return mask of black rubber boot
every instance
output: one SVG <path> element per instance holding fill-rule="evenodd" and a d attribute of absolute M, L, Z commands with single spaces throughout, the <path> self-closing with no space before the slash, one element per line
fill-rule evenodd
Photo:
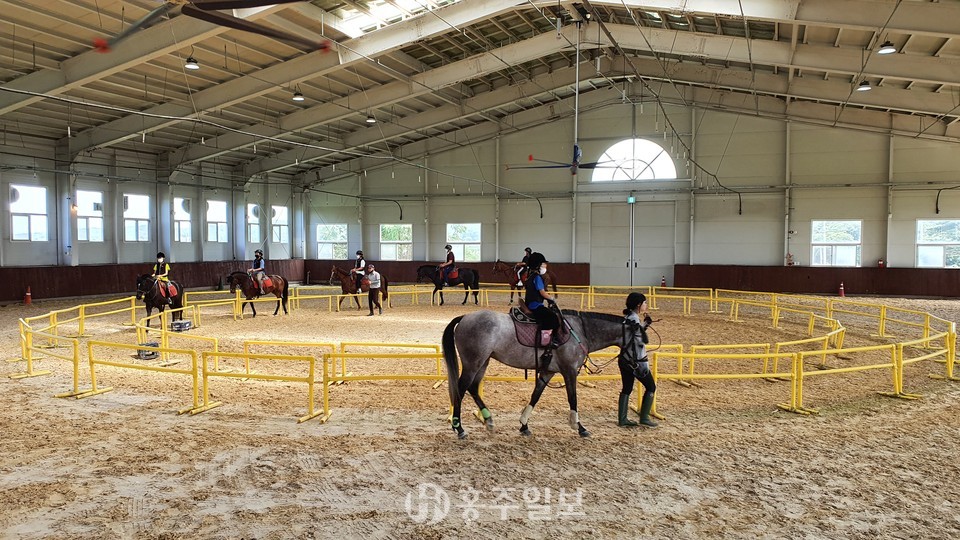
<path fill-rule="evenodd" d="M 622 427 L 635 427 L 639 425 L 628 418 L 629 402 L 630 394 L 619 394 L 618 413 L 618 425 Z"/>
<path fill-rule="evenodd" d="M 652 420 L 650 413 L 652 408 L 654 396 L 651 394 L 645 394 L 642 399 L 640 411 L 640 423 L 641 425 L 653 428 L 658 426 L 658 423 Z"/>

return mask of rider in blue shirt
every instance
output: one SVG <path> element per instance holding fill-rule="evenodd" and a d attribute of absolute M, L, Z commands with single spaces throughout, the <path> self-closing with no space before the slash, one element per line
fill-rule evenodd
<path fill-rule="evenodd" d="M 546 272 L 548 262 L 540 252 L 535 252 L 530 255 L 528 262 L 530 276 L 526 283 L 525 304 L 532 313 L 538 324 L 538 328 L 542 330 L 553 330 L 551 348 L 559 347 L 557 332 L 560 322 L 556 315 L 548 306 L 554 306 L 556 302 L 552 296 L 547 292 L 543 276 Z M 552 354 L 548 348 L 544 355 L 544 360 L 548 362 Z"/>

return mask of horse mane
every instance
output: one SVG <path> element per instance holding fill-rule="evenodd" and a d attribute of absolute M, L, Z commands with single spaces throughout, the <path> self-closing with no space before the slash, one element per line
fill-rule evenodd
<path fill-rule="evenodd" d="M 561 309 L 562 314 L 592 319 L 596 319 L 608 322 L 621 323 L 623 320 L 623 316 L 597 312 L 586 312 L 569 309 Z"/>

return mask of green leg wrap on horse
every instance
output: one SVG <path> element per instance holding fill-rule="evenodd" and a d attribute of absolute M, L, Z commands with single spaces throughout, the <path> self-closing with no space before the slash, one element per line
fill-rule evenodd
<path fill-rule="evenodd" d="M 482 408 L 480 411 L 482 416 L 485 420 L 489 419 L 493 416 L 487 408 Z"/>

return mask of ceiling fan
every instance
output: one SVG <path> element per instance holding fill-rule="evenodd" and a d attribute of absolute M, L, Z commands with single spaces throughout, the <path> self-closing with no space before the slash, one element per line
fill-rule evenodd
<path fill-rule="evenodd" d="M 573 151 L 573 158 L 571 162 L 567 163 L 534 158 L 532 154 L 528 156 L 528 162 L 535 162 L 546 163 L 550 165 L 528 165 L 524 166 L 510 165 L 506 165 L 506 170 L 515 169 L 569 168 L 571 175 L 576 175 L 579 169 L 615 168 L 615 165 L 607 165 L 615 161 L 591 162 L 581 164 L 582 152 L 578 144 L 574 144 Z"/>
<path fill-rule="evenodd" d="M 167 0 L 119 34 L 109 39 L 99 38 L 94 39 L 94 48 L 100 52 L 109 52 L 114 45 L 140 30 L 149 26 L 176 7 L 181 6 L 181 14 L 218 25 L 248 32 L 254 33 L 284 41 L 297 47 L 306 47 L 312 50 L 329 50 L 330 42 L 318 42 L 283 32 L 218 11 L 222 10 L 250 8 L 298 2 L 304 0 Z"/>

